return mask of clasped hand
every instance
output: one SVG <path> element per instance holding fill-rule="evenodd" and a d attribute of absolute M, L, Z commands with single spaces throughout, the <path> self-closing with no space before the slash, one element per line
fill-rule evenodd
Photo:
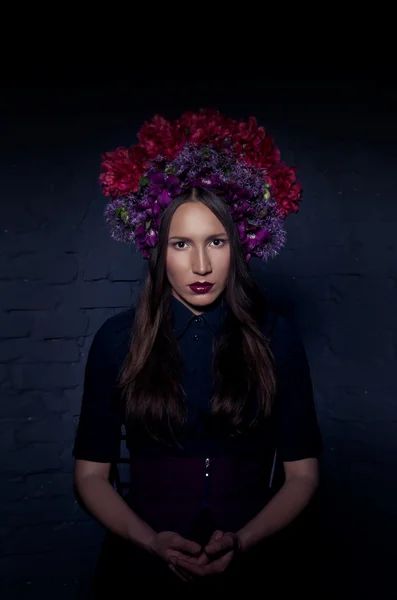
<path fill-rule="evenodd" d="M 230 564 L 236 554 L 240 549 L 239 539 L 235 533 L 227 532 L 216 530 L 212 535 L 207 544 L 203 547 L 199 544 L 193 541 L 188 540 L 176 533 L 167 531 L 157 534 L 153 542 L 153 551 L 161 558 L 167 562 L 170 569 L 180 578 L 185 581 L 190 581 L 194 578 L 220 574 L 224 572 Z"/>

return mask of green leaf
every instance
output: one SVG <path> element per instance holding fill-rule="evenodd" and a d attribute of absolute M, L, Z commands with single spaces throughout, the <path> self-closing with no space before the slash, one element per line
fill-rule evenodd
<path fill-rule="evenodd" d="M 152 222 L 151 218 L 150 220 L 146 222 L 145 227 L 147 231 L 150 227 Z"/>
<path fill-rule="evenodd" d="M 139 185 L 143 187 L 147 185 L 149 181 L 147 177 L 143 176 L 142 176 L 139 181 Z"/>
<path fill-rule="evenodd" d="M 264 196 L 265 200 L 269 200 L 271 196 L 271 195 L 268 189 L 267 191 L 266 189 L 266 193 L 265 191 Z"/>
<path fill-rule="evenodd" d="M 126 207 L 118 207 L 115 212 L 116 216 L 121 218 L 124 223 L 128 223 L 129 219 L 129 216 L 127 210 L 124 208 Z"/>

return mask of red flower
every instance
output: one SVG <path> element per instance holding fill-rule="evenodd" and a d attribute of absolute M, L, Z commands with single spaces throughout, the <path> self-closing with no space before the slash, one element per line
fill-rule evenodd
<path fill-rule="evenodd" d="M 296 168 L 287 166 L 285 163 L 281 163 L 268 171 L 267 179 L 271 186 L 272 190 L 272 194 L 276 199 L 278 207 L 282 215 L 286 217 L 291 213 L 295 213 L 299 211 L 299 203 L 301 200 L 302 192 L 302 188 L 301 184 L 297 182 L 296 173 Z"/>
<path fill-rule="evenodd" d="M 237 128 L 233 136 L 233 148 L 237 154 L 243 155 L 241 159 L 246 164 L 250 166 L 269 168 L 270 166 L 279 162 L 280 158 L 280 153 L 278 149 L 274 144 L 274 140 L 268 135 L 263 127 L 258 127 L 257 120 L 253 117 L 249 117 L 247 121 L 242 121 L 238 123 Z"/>
<path fill-rule="evenodd" d="M 267 180 L 271 187 L 272 196 L 276 199 L 279 210 L 284 217 L 293 212 L 298 212 L 303 188 L 297 181 L 295 168 L 288 167 L 285 163 L 280 162 L 280 152 L 273 140 L 262 126 L 258 126 L 257 120 L 251 116 L 245 121 L 238 121 L 223 115 L 216 109 L 202 109 L 198 111 L 186 111 L 179 118 L 172 122 L 168 121 L 161 115 L 154 115 L 151 121 L 143 124 L 138 133 L 139 144 L 128 149 L 121 147 L 112 152 L 104 154 L 102 165 L 103 172 L 100 176 L 100 182 L 106 196 L 116 196 L 137 191 L 140 178 L 145 172 L 149 162 L 160 154 L 171 160 L 176 157 L 187 141 L 203 145 L 210 143 L 215 149 L 220 150 L 229 148 L 237 155 L 239 160 L 250 166 L 267 169 Z"/>
<path fill-rule="evenodd" d="M 139 141 L 139 147 L 146 153 L 149 158 L 154 159 L 159 154 L 163 155 L 170 159 L 174 158 L 178 152 L 181 146 L 180 141 L 175 131 L 170 122 L 160 115 L 155 115 L 150 122 L 145 122 L 140 129 L 137 136 Z"/>
<path fill-rule="evenodd" d="M 215 109 L 203 109 L 199 111 L 187 111 L 178 119 L 174 123 L 174 127 L 183 142 L 187 141 L 204 144 L 210 142 L 216 147 L 223 146 L 225 139 L 231 137 L 235 127 L 236 122 L 231 118 L 225 116 Z"/>
<path fill-rule="evenodd" d="M 241 144 L 241 146 L 248 146 L 254 148 L 259 148 L 266 135 L 265 129 L 261 126 L 259 127 L 255 118 L 250 116 L 247 121 L 240 121 L 237 125 L 236 130 L 233 136 L 233 142 L 236 144 Z"/>
<path fill-rule="evenodd" d="M 135 146 L 129 149 L 120 147 L 113 151 L 104 153 L 101 165 L 103 171 L 100 175 L 99 180 L 102 186 L 104 195 L 114 197 L 131 192 L 137 191 L 140 178 L 144 172 L 148 157 L 139 147 Z"/>
<path fill-rule="evenodd" d="M 201 144 L 211 143 L 218 151 L 230 146 L 247 165 L 268 168 L 280 161 L 280 153 L 273 140 L 266 132 L 264 128 L 258 126 L 257 121 L 254 117 L 249 117 L 247 121 L 237 121 L 220 113 L 217 109 L 204 108 L 198 111 L 185 111 L 176 121 L 170 122 L 160 115 L 155 115 L 150 122 L 145 122 L 138 133 L 139 147 L 152 159 L 161 154 L 173 160 L 186 142 Z"/>

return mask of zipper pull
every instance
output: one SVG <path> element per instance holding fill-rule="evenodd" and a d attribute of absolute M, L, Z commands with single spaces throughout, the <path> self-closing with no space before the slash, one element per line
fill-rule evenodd
<path fill-rule="evenodd" d="M 209 490 L 210 482 L 209 477 L 210 459 L 206 457 L 205 462 L 205 470 L 204 491 L 204 507 L 207 508 L 209 507 Z"/>

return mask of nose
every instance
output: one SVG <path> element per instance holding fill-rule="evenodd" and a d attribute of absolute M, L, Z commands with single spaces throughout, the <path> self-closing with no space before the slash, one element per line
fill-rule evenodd
<path fill-rule="evenodd" d="M 193 256 L 192 267 L 193 272 L 202 275 L 212 272 L 212 267 L 210 259 L 205 249 L 198 248 L 195 252 Z"/>

